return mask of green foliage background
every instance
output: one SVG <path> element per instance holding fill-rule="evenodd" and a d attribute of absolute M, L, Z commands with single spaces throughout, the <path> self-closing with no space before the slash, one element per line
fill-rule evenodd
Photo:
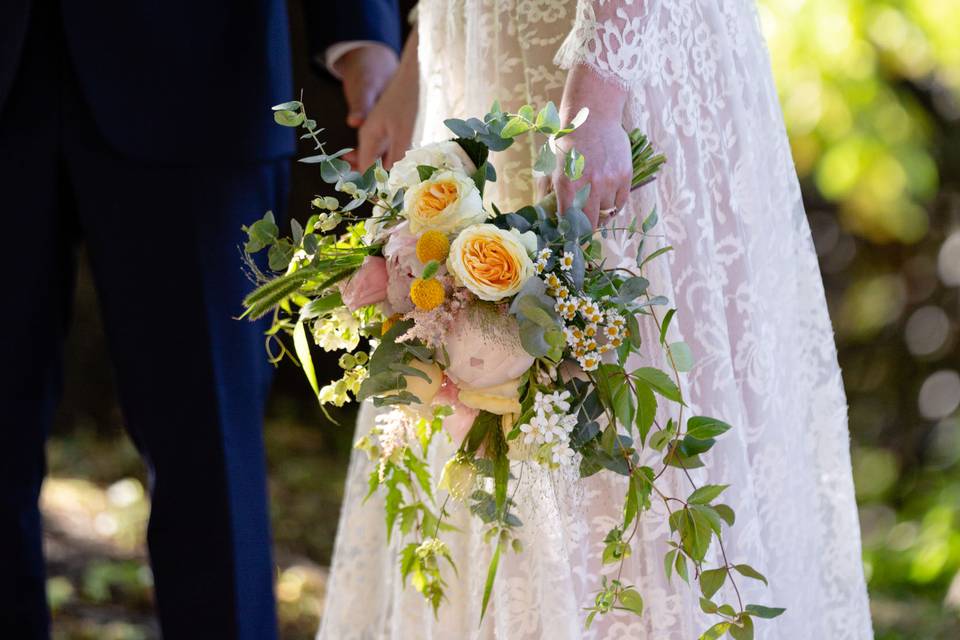
<path fill-rule="evenodd" d="M 960 3 L 953 0 L 759 0 L 759 7 L 823 273 L 849 399 L 853 457 L 863 531 L 864 554 L 878 639 L 922 640 L 960 637 L 960 352 L 960 36 Z M 51 444 L 51 476 L 43 499 L 50 525 L 51 591 L 60 638 L 156 638 L 149 611 L 150 578 L 143 568 L 143 519 L 147 510 L 141 465 L 123 436 L 90 280 L 80 278 L 65 400 Z M 340 427 L 325 423 L 298 371 L 280 370 L 267 427 L 281 611 L 285 638 L 312 638 L 323 594 L 322 564 L 328 562 L 352 430 L 352 414 L 343 413 Z M 344 119 L 336 84 L 311 75 L 300 34 L 299 3 L 291 3 L 299 86 L 307 87 L 304 101 L 327 110 L 316 114 L 338 147 L 349 143 L 349 134 L 334 125 Z M 301 214 L 317 186 L 306 167 L 295 167 L 292 211 Z"/>

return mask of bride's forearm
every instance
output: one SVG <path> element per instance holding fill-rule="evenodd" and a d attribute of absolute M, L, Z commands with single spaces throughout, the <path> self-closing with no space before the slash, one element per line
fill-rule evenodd
<path fill-rule="evenodd" d="M 590 108 L 590 119 L 609 119 L 618 122 L 622 120 L 628 93 L 621 83 L 613 79 L 606 78 L 587 65 L 577 64 L 569 70 L 564 87 L 560 113 L 562 119 L 567 122 L 584 107 Z"/>

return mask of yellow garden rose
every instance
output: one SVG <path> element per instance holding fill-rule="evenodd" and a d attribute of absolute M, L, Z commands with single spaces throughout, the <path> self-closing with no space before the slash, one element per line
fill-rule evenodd
<path fill-rule="evenodd" d="M 410 188 L 405 194 L 403 214 L 409 222 L 411 234 L 418 235 L 428 230 L 434 230 L 447 234 L 451 234 L 486 219 L 481 196 L 475 184 L 465 173 L 458 171 L 438 171 L 428 179 Z"/>
<path fill-rule="evenodd" d="M 460 283 L 482 300 L 497 301 L 518 293 L 527 279 L 534 275 L 535 269 L 528 252 L 536 248 L 536 241 L 531 231 L 524 234 L 512 229 L 507 231 L 490 224 L 477 224 L 463 230 L 452 243 L 447 261 L 448 270 L 454 274 Z"/>

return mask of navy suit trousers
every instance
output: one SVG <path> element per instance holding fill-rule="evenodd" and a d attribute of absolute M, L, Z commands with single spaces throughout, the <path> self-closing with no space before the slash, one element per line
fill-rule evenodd
<path fill-rule="evenodd" d="M 262 418 L 271 372 L 263 351 L 263 325 L 236 320 L 243 295 L 251 289 L 241 264 L 242 224 L 249 224 L 269 209 L 282 214 L 288 190 L 288 162 L 284 159 L 261 162 L 235 161 L 228 157 L 192 158 L 181 164 L 153 164 L 116 151 L 98 128 L 69 59 L 59 15 L 37 2 L 15 79 L 0 112 L 0 219 L 5 247 L 0 253 L 0 272 L 5 276 L 0 322 L 0 637 L 22 639 L 49 637 L 38 495 L 45 471 L 44 441 L 59 396 L 62 349 L 72 295 L 76 249 L 82 240 L 88 248 L 128 431 L 148 464 L 152 505 L 148 536 L 161 627 L 165 638 L 270 640 L 276 636 Z M 224 134 L 212 120 L 210 136 Z"/>

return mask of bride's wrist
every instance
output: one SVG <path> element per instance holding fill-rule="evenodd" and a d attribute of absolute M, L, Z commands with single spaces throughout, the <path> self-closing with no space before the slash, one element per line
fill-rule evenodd
<path fill-rule="evenodd" d="M 591 67 L 584 65 L 576 65 L 567 72 L 560 112 L 562 121 L 569 121 L 584 107 L 590 109 L 590 119 L 598 119 L 622 121 L 628 93 L 625 87 L 616 80 L 604 77 Z"/>

